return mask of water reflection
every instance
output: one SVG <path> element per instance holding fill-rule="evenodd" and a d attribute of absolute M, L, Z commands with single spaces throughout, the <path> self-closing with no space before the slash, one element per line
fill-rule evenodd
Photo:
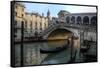
<path fill-rule="evenodd" d="M 63 47 L 64 45 L 68 43 L 68 41 L 66 40 L 52 40 L 54 41 L 49 41 L 47 42 L 49 47 Z"/>
<path fill-rule="evenodd" d="M 24 44 L 24 59 L 23 57 L 24 61 L 24 65 L 33 65 L 48 64 L 54 64 L 63 63 L 67 63 L 70 59 L 71 54 L 70 56 L 70 50 L 71 50 L 69 45 L 68 48 L 65 49 L 65 50 L 58 53 L 55 53 L 51 54 L 53 53 L 47 54 L 41 54 L 40 52 L 40 48 L 49 49 L 51 48 L 62 47 L 65 45 L 67 45 L 68 41 L 66 40 L 58 40 L 54 41 L 42 42 L 37 42 Z M 15 50 L 16 54 L 16 65 L 19 66 L 20 66 L 20 44 L 16 44 L 15 46 L 16 52 Z"/>

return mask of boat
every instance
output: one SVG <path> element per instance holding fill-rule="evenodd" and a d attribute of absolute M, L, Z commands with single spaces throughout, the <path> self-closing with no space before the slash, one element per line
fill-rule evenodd
<path fill-rule="evenodd" d="M 67 45 L 62 46 L 64 47 L 59 47 L 47 49 L 44 49 L 40 48 L 40 53 L 55 53 L 60 52 L 64 50 L 69 46 Z"/>

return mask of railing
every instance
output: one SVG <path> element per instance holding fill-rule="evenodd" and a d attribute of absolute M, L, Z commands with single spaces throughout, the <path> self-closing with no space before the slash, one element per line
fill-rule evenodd
<path fill-rule="evenodd" d="M 49 27 L 44 30 L 40 35 L 42 36 L 46 34 L 53 29 L 57 28 L 58 27 L 59 28 L 61 26 L 66 27 L 79 29 L 83 30 L 87 31 L 85 30 L 90 31 L 96 31 L 96 26 L 87 25 L 79 24 L 74 23 L 76 24 L 64 23 L 51 23 L 53 24 L 49 25 Z"/>

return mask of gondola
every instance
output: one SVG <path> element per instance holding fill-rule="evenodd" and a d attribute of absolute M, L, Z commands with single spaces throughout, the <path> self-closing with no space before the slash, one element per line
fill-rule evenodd
<path fill-rule="evenodd" d="M 51 49 L 44 49 L 40 48 L 40 53 L 55 53 L 60 52 L 64 50 L 69 46 L 67 45 L 62 46 L 64 47 L 58 47 Z"/>

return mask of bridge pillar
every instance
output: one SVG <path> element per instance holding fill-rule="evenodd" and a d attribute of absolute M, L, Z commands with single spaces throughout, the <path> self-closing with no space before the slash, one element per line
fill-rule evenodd
<path fill-rule="evenodd" d="M 74 39 L 72 34 L 69 38 L 68 36 L 68 40 L 70 48 L 70 59 L 72 59 L 73 51 L 73 49 Z"/>
<path fill-rule="evenodd" d="M 82 29 L 80 32 L 80 47 L 83 46 L 84 42 L 83 43 L 84 39 L 84 31 Z"/>
<path fill-rule="evenodd" d="M 76 44 L 74 43 L 78 42 L 78 40 L 79 38 L 74 36 L 74 34 L 73 34 L 67 39 L 69 40 L 70 52 L 70 58 L 71 62 L 74 62 L 76 57 L 77 49 L 73 47 L 77 46 L 78 48 L 78 43 Z M 76 40 L 77 40 L 77 41 L 76 42 Z"/>

